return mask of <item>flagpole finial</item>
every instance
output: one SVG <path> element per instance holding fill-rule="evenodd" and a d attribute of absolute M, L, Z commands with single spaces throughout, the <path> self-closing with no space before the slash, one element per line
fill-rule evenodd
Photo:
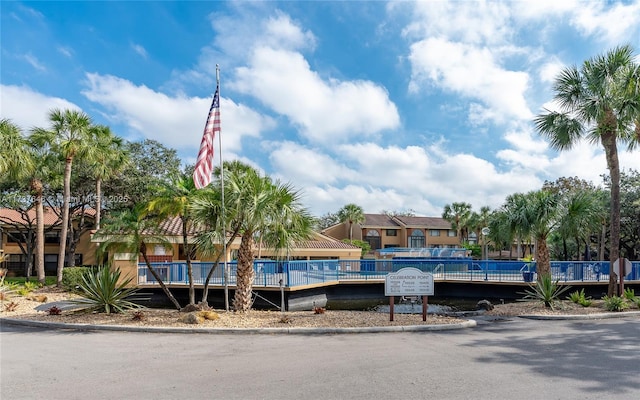
<path fill-rule="evenodd" d="M 216 80 L 218 83 L 218 85 L 220 80 L 219 73 L 219 64 L 216 64 Z"/>

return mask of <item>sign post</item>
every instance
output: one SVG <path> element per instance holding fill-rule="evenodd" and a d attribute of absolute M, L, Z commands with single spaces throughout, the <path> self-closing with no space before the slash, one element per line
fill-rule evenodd
<path fill-rule="evenodd" d="M 390 321 L 394 321 L 394 302 L 395 296 L 422 296 L 423 316 L 423 321 L 426 321 L 428 296 L 434 294 L 434 286 L 433 275 L 422 271 L 416 268 L 409 267 L 403 268 L 396 272 L 389 273 L 385 278 L 385 296 L 390 296 Z"/>
<path fill-rule="evenodd" d="M 620 258 L 615 261 L 613 266 L 614 272 L 618 275 L 619 279 L 619 295 L 622 296 L 624 295 L 624 276 L 629 273 L 630 273 L 632 269 L 632 265 L 629 259 L 625 258 Z"/>

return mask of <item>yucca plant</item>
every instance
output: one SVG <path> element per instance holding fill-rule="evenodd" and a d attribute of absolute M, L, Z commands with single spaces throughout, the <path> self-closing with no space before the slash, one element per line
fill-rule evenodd
<path fill-rule="evenodd" d="M 103 312 L 108 314 L 112 312 L 120 313 L 126 310 L 141 308 L 142 307 L 129 299 L 136 294 L 138 288 L 131 288 L 126 286 L 131 282 L 130 278 L 121 283 L 118 283 L 120 276 L 120 269 L 112 270 L 107 267 L 102 267 L 97 272 L 84 274 L 82 281 L 79 286 L 81 298 L 72 300 L 73 303 L 80 305 L 82 309 L 89 311 Z"/>
<path fill-rule="evenodd" d="M 571 289 L 571 286 L 562 286 L 558 285 L 558 281 L 553 281 L 551 275 L 546 274 L 541 276 L 539 280 L 534 284 L 529 285 L 530 289 L 525 291 L 522 301 L 533 301 L 542 302 L 544 306 L 553 309 L 554 305 L 559 299 L 562 294 Z"/>

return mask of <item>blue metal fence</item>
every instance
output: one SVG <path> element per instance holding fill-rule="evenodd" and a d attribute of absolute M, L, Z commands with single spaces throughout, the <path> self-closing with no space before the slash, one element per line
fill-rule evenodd
<path fill-rule="evenodd" d="M 406 267 L 413 267 L 433 274 L 435 280 L 458 280 L 504 282 L 533 282 L 536 278 L 536 262 L 485 260 L 475 260 L 457 257 L 453 258 L 398 258 L 382 260 L 314 260 L 292 261 L 254 260 L 254 287 L 279 287 L 281 283 L 286 287 L 290 287 L 347 281 L 383 280 L 389 272 L 394 272 Z M 588 282 L 609 281 L 609 261 L 551 261 L 551 270 L 553 279 L 563 282 Z M 166 284 L 188 284 L 187 266 L 185 262 L 150 263 Z M 208 262 L 192 262 L 194 284 L 202 285 L 214 263 Z M 144 264 L 138 264 L 138 284 L 156 284 L 156 280 Z M 210 280 L 211 285 L 224 285 L 224 263 L 218 263 Z M 625 277 L 626 281 L 640 280 L 640 261 L 634 261 L 630 272 Z M 227 262 L 229 273 L 229 285 L 236 285 L 237 262 Z"/>

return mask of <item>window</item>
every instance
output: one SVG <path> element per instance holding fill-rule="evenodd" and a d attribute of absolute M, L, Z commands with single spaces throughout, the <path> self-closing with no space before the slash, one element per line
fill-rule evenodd
<path fill-rule="evenodd" d="M 448 235 L 446 236 L 451 237 L 457 237 L 457 233 L 456 230 L 448 230 Z"/>
<path fill-rule="evenodd" d="M 44 259 L 44 263 L 45 271 L 57 271 L 58 254 L 45 254 Z"/>
<path fill-rule="evenodd" d="M 60 239 L 59 232 L 45 232 L 45 243 L 48 244 L 58 244 L 60 243 Z"/>
<path fill-rule="evenodd" d="M 440 235 L 440 230 L 430 230 L 429 233 L 430 236 L 435 237 L 439 237 Z"/>
<path fill-rule="evenodd" d="M 380 233 L 376 230 L 369 230 L 366 235 L 365 237 L 365 241 L 369 243 L 371 250 L 376 250 L 381 248 L 381 242 Z"/>
<path fill-rule="evenodd" d="M 415 229 L 411 232 L 411 236 L 409 238 L 409 247 L 412 248 L 421 248 L 425 247 L 425 238 L 424 234 L 421 230 L 417 229 Z"/>
<path fill-rule="evenodd" d="M 397 230 L 395 229 L 386 229 L 386 236 L 397 236 Z"/>
<path fill-rule="evenodd" d="M 76 253 L 74 257 L 74 266 L 82 266 L 83 264 L 83 254 L 80 254 Z"/>
<path fill-rule="evenodd" d="M 7 243 L 24 243 L 24 239 L 22 233 L 18 231 L 6 231 L 7 241 Z"/>

